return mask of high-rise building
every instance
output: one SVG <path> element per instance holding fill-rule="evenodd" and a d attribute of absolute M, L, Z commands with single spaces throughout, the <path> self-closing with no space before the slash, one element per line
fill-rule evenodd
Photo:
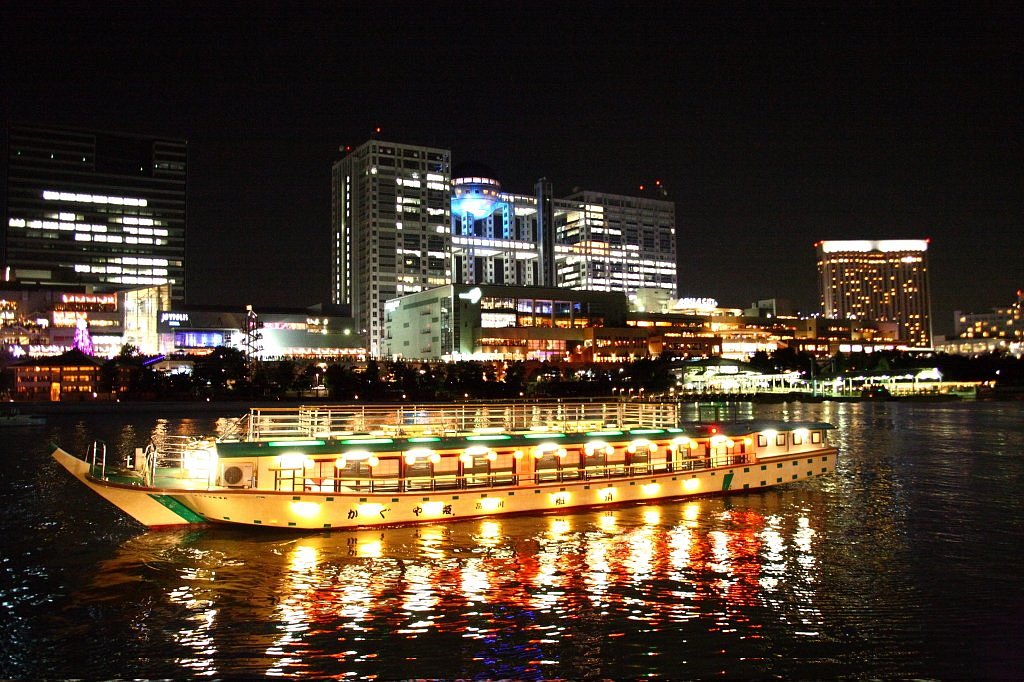
<path fill-rule="evenodd" d="M 358 147 L 334 164 L 332 175 L 332 303 L 351 305 L 352 316 L 367 341 L 371 355 L 378 355 L 384 328 L 384 302 L 399 296 L 451 283 L 451 268 L 449 258 L 451 247 L 450 215 L 451 183 L 449 150 L 444 149 L 371 140 Z"/>
<path fill-rule="evenodd" d="M 187 142 L 177 139 L 43 126 L 10 124 L 7 129 L 6 200 L 0 247 L 1 278 L 5 280 L 61 287 L 86 285 L 100 291 L 118 291 L 142 286 L 170 284 L 173 298 L 183 301 L 185 294 Z"/>
<path fill-rule="evenodd" d="M 494 173 L 480 164 L 462 164 L 452 170 L 449 150 L 371 140 L 351 151 L 334 164 L 332 186 L 332 302 L 352 305 L 352 314 L 366 337 L 370 353 L 377 356 L 385 346 L 385 301 L 447 284 L 476 284 L 555 287 L 634 294 L 645 287 L 676 291 L 675 204 L 668 201 L 582 191 L 560 200 L 552 196 L 552 184 L 544 178 L 537 182 L 532 195 L 504 192 Z"/>
<path fill-rule="evenodd" d="M 582 190 L 559 201 L 564 219 L 558 223 L 556 241 L 558 286 L 599 291 L 620 291 L 631 295 L 644 288 L 663 289 L 676 293 L 676 248 L 674 203 L 668 201 L 608 194 Z"/>
<path fill-rule="evenodd" d="M 930 315 L 931 306 L 927 256 L 928 240 L 861 240 L 821 241 L 816 244 L 822 312 L 827 318 L 873 320 L 898 323 L 900 340 L 916 347 L 930 347 L 932 338 Z"/>

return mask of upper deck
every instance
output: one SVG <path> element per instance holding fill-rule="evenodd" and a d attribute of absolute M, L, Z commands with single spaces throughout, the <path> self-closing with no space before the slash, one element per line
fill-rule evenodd
<path fill-rule="evenodd" d="M 379 405 L 310 405 L 281 408 L 253 408 L 239 423 L 236 430 L 221 439 L 232 438 L 251 442 L 291 439 L 328 439 L 361 434 L 391 438 L 440 437 L 520 431 L 578 433 L 603 429 L 668 428 L 681 426 L 679 405 L 671 402 L 613 402 L 582 400 L 551 402 L 486 402 L 383 406 Z"/>

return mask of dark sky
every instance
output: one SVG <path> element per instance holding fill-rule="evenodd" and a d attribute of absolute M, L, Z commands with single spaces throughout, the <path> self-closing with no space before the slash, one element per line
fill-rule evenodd
<path fill-rule="evenodd" d="M 979 312 L 1010 302 L 1024 282 L 1024 166 L 1022 157 L 1024 6 L 1019 3 L 780 3 L 404 2 L 258 3 L 230 12 L 228 3 L 51 3 L 9 0 L 1 5 L 0 115 L 6 119 L 177 136 L 189 139 L 189 300 L 197 304 L 307 305 L 328 299 L 329 172 L 340 145 L 362 143 L 378 125 L 385 140 L 450 147 L 454 164 L 469 159 L 493 167 L 507 190 L 528 193 L 537 177 L 547 176 L 560 196 L 576 188 L 636 194 L 638 186 L 660 178 L 676 205 L 683 292 L 741 308 L 760 298 L 786 297 L 807 313 L 818 306 L 813 243 L 821 239 L 930 238 L 935 331 L 951 332 L 953 309 Z"/>

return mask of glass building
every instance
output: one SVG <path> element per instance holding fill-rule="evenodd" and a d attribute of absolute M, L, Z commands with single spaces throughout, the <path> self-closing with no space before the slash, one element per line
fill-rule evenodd
<path fill-rule="evenodd" d="M 10 124 L 7 129 L 6 152 L 7 163 L 5 212 L 0 243 L 0 260 L 3 280 L 60 287 L 88 285 L 102 292 L 168 284 L 175 300 L 185 299 L 186 197 L 187 150 L 185 140 L 42 126 Z"/>
<path fill-rule="evenodd" d="M 932 340 L 930 313 L 931 305 L 927 255 L 928 239 L 870 241 L 866 240 L 823 241 L 816 243 L 821 301 L 823 315 L 830 318 L 896 322 L 899 326 L 898 337 L 913 347 L 930 347 Z"/>

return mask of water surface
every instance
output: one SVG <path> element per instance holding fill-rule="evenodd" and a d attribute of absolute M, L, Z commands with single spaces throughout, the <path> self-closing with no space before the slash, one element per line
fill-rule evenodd
<path fill-rule="evenodd" d="M 1024 655 L 1017 644 L 1024 619 L 1024 573 L 1016 563 L 1024 535 L 1024 403 L 878 403 L 747 405 L 759 417 L 831 421 L 841 453 L 837 475 L 765 491 L 645 506 L 367 531 L 305 534 L 258 529 L 215 528 L 146 532 L 71 479 L 46 456 L 49 441 L 80 453 L 96 438 L 107 440 L 112 457 L 122 457 L 154 433 L 211 433 L 224 425 L 213 417 L 161 419 L 157 414 L 52 416 L 44 429 L 7 429 L 1 435 L 0 678 L 148 678 L 302 676 L 371 679 L 418 678 L 859 678 L 1016 678 L 1024 668 Z"/>

